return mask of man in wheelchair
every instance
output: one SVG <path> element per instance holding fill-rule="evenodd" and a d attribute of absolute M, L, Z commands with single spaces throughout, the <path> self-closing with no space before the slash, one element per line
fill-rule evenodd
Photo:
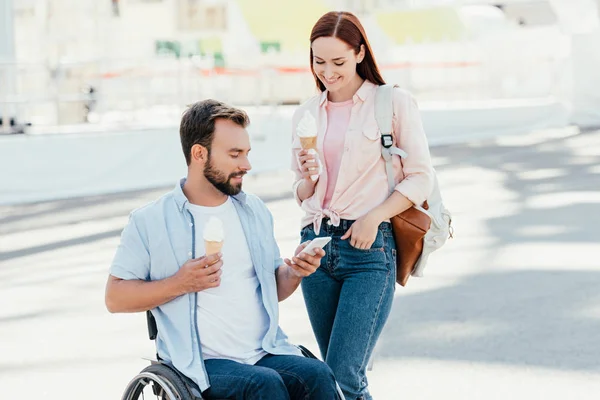
<path fill-rule="evenodd" d="M 188 169 L 187 178 L 180 181 L 173 190 L 151 203 L 132 212 L 124 230 L 111 267 L 106 289 L 106 307 L 113 313 L 152 311 L 158 330 L 156 341 L 158 357 L 192 384 L 194 396 L 209 399 L 337 399 L 335 378 L 326 364 L 316 359 L 304 357 L 298 348 L 290 343 L 278 323 L 278 302 L 287 298 L 297 289 L 303 277 L 311 275 L 319 266 L 325 251 L 318 249 L 315 257 L 301 252 L 302 244 L 292 259 L 282 260 L 274 237 L 272 216 L 263 202 L 255 196 L 242 192 L 242 178 L 251 168 L 248 158 L 250 143 L 246 127 L 249 121 L 245 112 L 214 100 L 207 100 L 193 104 L 185 112 L 180 123 L 180 138 Z M 221 251 L 205 256 L 207 247 L 212 247 L 220 238 L 223 245 Z M 217 227 L 210 227 L 210 242 L 202 241 L 208 220 Z"/>

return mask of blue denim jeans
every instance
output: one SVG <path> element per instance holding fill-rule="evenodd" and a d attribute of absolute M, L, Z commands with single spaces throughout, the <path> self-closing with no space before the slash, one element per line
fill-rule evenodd
<path fill-rule="evenodd" d="M 332 237 L 331 242 L 325 247 L 326 255 L 322 260 L 320 268 L 313 274 L 303 279 L 302 289 L 313 331 L 319 346 L 322 357 L 331 368 L 347 400 L 372 399 L 367 388 L 366 368 L 371 356 L 375 345 L 389 315 L 394 297 L 396 270 L 396 250 L 390 223 L 386 222 L 380 225 L 375 241 L 370 249 L 363 250 L 352 247 L 349 240 L 340 240 L 354 221 L 342 220 L 337 228 L 323 221 L 319 235 Z M 301 238 L 302 242 L 316 238 L 312 224 L 302 229 Z"/>
<path fill-rule="evenodd" d="M 211 359 L 204 361 L 211 386 L 201 395 L 207 399 L 234 399 L 257 400 L 330 400 L 337 399 L 337 392 L 335 379 L 331 370 L 326 364 L 318 360 L 299 356 L 285 355 L 272 355 L 268 354 L 254 365 L 242 364 L 231 360 Z"/>

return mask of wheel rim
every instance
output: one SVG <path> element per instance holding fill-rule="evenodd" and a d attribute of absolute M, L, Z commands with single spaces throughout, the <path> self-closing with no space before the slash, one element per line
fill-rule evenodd
<path fill-rule="evenodd" d="M 173 385 L 169 381 L 158 375 L 150 372 L 142 372 L 135 377 L 128 385 L 122 400 L 154 399 L 163 400 L 181 400 L 182 398 Z M 157 385 L 160 390 L 157 390 L 158 394 L 154 394 L 154 389 Z"/>

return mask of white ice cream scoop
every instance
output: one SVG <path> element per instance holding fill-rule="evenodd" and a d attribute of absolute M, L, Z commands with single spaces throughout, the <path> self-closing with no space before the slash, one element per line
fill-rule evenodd
<path fill-rule="evenodd" d="M 222 220 L 216 217 L 211 216 L 208 220 L 204 228 L 203 235 L 204 241 L 218 242 L 222 242 L 224 239 L 224 228 Z"/>
<path fill-rule="evenodd" d="M 306 110 L 303 116 L 300 120 L 297 126 L 296 130 L 298 137 L 302 138 L 303 137 L 316 137 L 318 130 L 316 120 L 308 110 Z"/>
<path fill-rule="evenodd" d="M 300 140 L 302 148 L 308 150 L 309 155 L 310 154 L 316 155 L 318 129 L 316 120 L 307 109 L 297 125 L 296 132 Z M 318 157 L 316 157 L 318 165 L 318 173 L 314 175 L 311 175 L 311 179 L 316 182 L 322 170 L 320 161 Z"/>

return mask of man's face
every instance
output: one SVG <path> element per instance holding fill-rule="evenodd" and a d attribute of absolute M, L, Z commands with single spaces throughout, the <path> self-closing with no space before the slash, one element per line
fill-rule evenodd
<path fill-rule="evenodd" d="M 238 125 L 231 121 L 223 119 L 219 119 L 215 121 L 215 131 L 210 153 L 207 161 L 204 166 L 204 175 L 208 181 L 212 183 L 217 189 L 227 195 L 236 195 L 242 190 L 243 176 L 252 168 L 248 159 L 248 154 L 250 150 L 250 145 L 249 136 L 245 128 Z"/>

